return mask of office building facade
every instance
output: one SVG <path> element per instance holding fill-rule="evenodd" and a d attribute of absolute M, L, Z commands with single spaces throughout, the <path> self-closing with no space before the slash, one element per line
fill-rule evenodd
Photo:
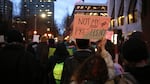
<path fill-rule="evenodd" d="M 110 16 L 111 17 L 110 28 L 116 30 L 121 30 L 124 37 L 127 38 L 128 38 L 128 34 L 129 35 L 133 32 L 137 31 L 142 32 L 141 19 L 142 5 L 142 1 L 140 0 L 108 0 L 108 16 Z"/>
<path fill-rule="evenodd" d="M 9 0 L 0 0 L 0 16 L 1 18 L 0 19 L 2 20 L 11 22 L 12 20 L 12 13 L 13 9 L 12 5 L 13 5 L 11 1 Z"/>
<path fill-rule="evenodd" d="M 27 28 L 31 30 L 29 31 L 32 32 L 36 30 L 38 33 L 39 34 L 41 35 L 52 29 L 54 25 L 54 2 L 51 0 L 22 0 L 22 7 L 21 16 L 23 19 L 23 20 L 27 21 L 27 25 L 28 24 L 30 28 Z"/>

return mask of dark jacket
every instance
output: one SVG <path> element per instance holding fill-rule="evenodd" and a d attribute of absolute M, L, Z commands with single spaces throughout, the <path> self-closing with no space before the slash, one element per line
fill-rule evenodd
<path fill-rule="evenodd" d="M 61 84 L 70 84 L 70 80 L 72 75 L 76 68 L 78 68 L 78 67 L 84 60 L 90 56 L 91 56 L 92 53 L 91 50 L 87 49 L 82 49 L 84 50 L 78 50 L 74 53 L 72 57 L 67 58 L 64 63 L 64 68 L 62 73 L 62 77 Z"/>
<path fill-rule="evenodd" d="M 139 67 L 129 68 L 125 71 L 132 73 L 130 74 L 133 75 L 138 82 L 140 84 L 146 84 L 150 83 L 150 78 L 149 80 L 150 72 L 150 65 L 145 65 L 147 66 Z"/>
<path fill-rule="evenodd" d="M 0 64 L 1 68 L 0 73 L 1 81 L 0 81 L 1 83 L 10 84 L 41 84 L 42 80 L 40 80 L 41 74 L 42 74 L 40 65 L 38 64 L 32 54 L 25 51 L 25 49 L 22 45 L 16 44 L 11 44 L 7 45 L 3 48 L 2 49 L 0 52 Z"/>

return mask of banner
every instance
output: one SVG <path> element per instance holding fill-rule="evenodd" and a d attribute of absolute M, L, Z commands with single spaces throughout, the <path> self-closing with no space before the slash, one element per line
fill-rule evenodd
<path fill-rule="evenodd" d="M 78 15 L 80 14 L 76 15 L 75 14 L 73 26 L 72 38 L 78 38 L 89 39 L 94 41 L 100 39 L 104 36 L 107 29 L 109 28 L 110 18 L 105 16 L 98 16 L 82 15 Z"/>

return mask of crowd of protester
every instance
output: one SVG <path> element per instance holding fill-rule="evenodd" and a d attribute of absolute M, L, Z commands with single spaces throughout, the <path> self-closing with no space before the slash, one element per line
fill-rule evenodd
<path fill-rule="evenodd" d="M 119 48 L 120 50 L 116 53 L 116 46 L 109 40 L 103 38 L 95 42 L 96 43 L 92 42 L 88 39 L 75 39 L 75 41 L 69 42 L 65 41 L 55 42 L 54 39 L 49 39 L 44 36 L 40 37 L 40 42 L 32 42 L 28 43 L 24 42 L 22 34 L 18 31 L 13 29 L 8 31 L 5 35 L 5 43 L 1 44 L 0 51 L 0 58 L 1 72 L 0 72 L 2 80 L 1 82 L 5 82 L 6 84 L 10 83 L 21 84 L 74 84 L 147 84 L 149 81 L 148 77 L 150 74 L 149 58 L 149 54 L 146 43 L 141 39 L 139 32 L 134 32 L 129 38 L 125 40 Z M 119 55 L 122 59 L 117 59 Z"/>

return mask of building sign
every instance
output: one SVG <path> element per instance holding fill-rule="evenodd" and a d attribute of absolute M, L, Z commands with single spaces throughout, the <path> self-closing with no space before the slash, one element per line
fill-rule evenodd
<path fill-rule="evenodd" d="M 105 33 L 109 26 L 110 20 L 110 18 L 108 17 L 102 16 L 98 16 L 82 15 L 75 15 L 74 19 L 73 28 L 72 37 L 75 38 L 79 38 L 90 39 L 91 41 L 95 41 L 101 39 L 105 34 Z"/>

